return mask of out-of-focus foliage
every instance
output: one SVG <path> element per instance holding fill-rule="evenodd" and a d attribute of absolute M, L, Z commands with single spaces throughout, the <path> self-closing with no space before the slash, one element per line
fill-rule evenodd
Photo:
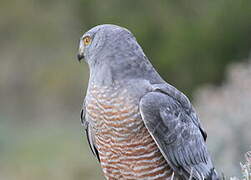
<path fill-rule="evenodd" d="M 173 83 L 179 88 L 183 89 L 188 94 L 201 83 L 210 82 L 221 82 L 224 72 L 224 67 L 228 62 L 241 59 L 247 56 L 251 46 L 251 0 L 241 0 L 237 1 L 231 0 L 204 1 L 196 0 L 181 0 L 175 1 L 169 0 L 153 1 L 137 0 L 139 1 L 129 0 L 109 0 L 101 4 L 99 0 L 82 0 L 79 4 L 79 18 L 88 28 L 93 26 L 93 24 L 112 23 L 118 24 L 129 28 L 136 36 L 147 55 L 158 69 L 158 70 L 165 79 Z"/>
<path fill-rule="evenodd" d="M 248 152 L 247 152 L 245 156 L 246 160 L 244 164 L 240 163 L 241 168 L 242 176 L 241 178 L 233 177 L 229 180 L 240 180 L 238 179 L 245 180 L 250 180 L 251 178 L 251 151 L 250 151 Z"/>
<path fill-rule="evenodd" d="M 0 179 L 9 180 L 70 179 L 74 180 L 85 179 L 102 179 L 101 172 L 98 164 L 91 154 L 80 130 L 79 114 L 85 87 L 87 83 L 88 75 L 87 67 L 83 64 L 79 64 L 76 59 L 76 55 L 79 37 L 82 32 L 77 25 L 79 23 L 78 18 L 75 14 L 74 2 L 62 0 L 58 1 L 34 0 L 11 1 L 3 0 L 0 3 L 0 101 Z"/>
<path fill-rule="evenodd" d="M 47 122 L 35 125 L 30 123 L 25 123 L 21 125 L 12 124 L 0 121 L 0 180 L 42 180 L 46 179 L 51 180 L 74 180 L 87 179 L 93 180 L 102 179 L 102 172 L 96 159 L 91 155 L 91 151 L 87 148 L 88 146 L 80 135 L 79 131 L 79 127 L 77 123 L 64 123 L 57 121 L 55 123 L 55 118 L 48 119 L 41 119 L 39 120 Z M 71 117 L 71 121 L 77 120 L 76 117 Z M 62 118 L 61 120 L 65 121 L 67 120 Z"/>
<path fill-rule="evenodd" d="M 250 131 L 251 125 L 251 110 L 250 112 L 251 104 L 251 57 L 248 63 L 240 63 L 229 66 L 227 76 L 227 81 L 220 87 L 207 86 L 198 90 L 195 97 L 196 101 L 196 108 L 209 135 L 208 139 L 208 143 L 218 169 L 223 172 L 228 176 L 238 174 L 238 167 L 243 154 L 251 147 L 251 135 Z"/>
<path fill-rule="evenodd" d="M 225 65 L 232 61 L 238 61 L 245 58 L 251 48 L 251 0 L 213 0 L 209 1 L 189 0 L 134 1 L 130 0 L 75 0 L 71 1 L 63 0 L 11 0 L 1 0 L 0 5 L 0 158 L 0 179 L 10 180 L 49 179 L 102 179 L 101 171 L 98 164 L 89 151 L 85 141 L 81 139 L 79 116 L 79 112 L 88 80 L 88 69 L 86 64 L 78 64 L 76 57 L 78 41 L 83 32 L 98 24 L 109 23 L 117 24 L 128 28 L 134 33 L 145 52 L 162 76 L 187 94 L 191 94 L 195 88 L 204 83 L 213 83 L 222 82 Z M 240 153 L 246 150 L 248 140 L 230 133 L 241 133 L 243 132 L 227 131 L 230 135 L 222 138 L 229 143 L 223 146 L 230 146 L 231 151 L 237 152 L 236 148 L 242 149 Z M 216 162 L 227 168 L 226 172 L 233 172 L 232 164 L 240 161 L 240 156 L 232 156 L 236 159 L 231 161 L 232 153 L 225 162 L 221 160 Z M 223 145 L 219 147 L 218 137 L 214 143 L 209 132 L 210 148 L 213 152 L 216 160 L 223 154 L 219 150 Z M 203 124 L 210 129 L 216 129 L 211 124 L 211 120 L 202 117 Z M 243 90 L 237 88 L 234 96 L 240 97 Z M 239 143 L 234 146 L 230 141 L 233 135 Z M 245 126 L 241 118 L 235 126 Z M 233 123 L 230 121 L 223 125 L 234 127 Z"/>

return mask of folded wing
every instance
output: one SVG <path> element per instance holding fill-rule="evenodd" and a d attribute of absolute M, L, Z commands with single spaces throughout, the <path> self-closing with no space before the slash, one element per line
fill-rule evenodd
<path fill-rule="evenodd" d="M 212 179 L 212 174 L 216 175 L 208 152 L 205 143 L 206 133 L 201 127 L 199 120 L 192 106 L 186 96 L 173 87 L 167 84 L 161 84 L 159 85 L 154 85 L 153 90 L 142 97 L 140 101 L 140 109 L 143 120 L 146 126 L 159 148 L 162 154 L 173 169 L 175 173 L 184 178 L 187 179 L 191 176 L 195 179 L 199 179 L 203 178 L 208 179 Z"/>

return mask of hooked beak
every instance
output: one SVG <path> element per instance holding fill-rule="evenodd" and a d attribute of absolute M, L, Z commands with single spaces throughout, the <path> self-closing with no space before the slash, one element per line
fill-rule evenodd
<path fill-rule="evenodd" d="M 77 56 L 78 61 L 80 62 L 84 57 L 85 56 L 81 53 L 78 53 Z"/>

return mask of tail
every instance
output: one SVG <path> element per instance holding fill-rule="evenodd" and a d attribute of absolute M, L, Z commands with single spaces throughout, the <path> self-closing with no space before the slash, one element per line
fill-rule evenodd
<path fill-rule="evenodd" d="M 216 171 L 212 162 L 210 158 L 211 157 L 209 157 L 206 162 L 201 162 L 197 164 L 194 164 L 190 166 L 184 166 L 180 169 L 182 173 L 179 173 L 179 179 L 184 180 L 219 180 L 221 179 L 218 175 L 217 171 Z"/>
<path fill-rule="evenodd" d="M 205 164 L 204 164 L 201 166 L 194 166 L 191 170 L 190 168 L 190 172 L 186 171 L 188 173 L 181 174 L 182 178 L 179 179 L 186 180 L 220 180 L 221 178 L 219 177 L 217 172 L 214 167 L 210 169 L 205 168 Z M 202 166 L 204 165 L 204 167 Z"/>
<path fill-rule="evenodd" d="M 194 172 L 197 174 L 192 175 L 191 173 L 189 179 L 190 180 L 195 180 L 193 179 L 200 180 L 220 180 L 220 179 L 216 170 L 214 169 L 216 168 L 212 168 L 210 171 L 210 173 L 206 175 L 202 173 Z"/>

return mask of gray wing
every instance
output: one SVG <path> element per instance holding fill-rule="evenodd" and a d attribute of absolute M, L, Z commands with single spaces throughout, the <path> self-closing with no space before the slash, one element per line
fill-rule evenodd
<path fill-rule="evenodd" d="M 89 117 L 86 114 L 85 99 L 83 105 L 83 106 L 81 110 L 80 117 L 81 125 L 84 127 L 88 142 L 90 148 L 95 157 L 97 157 L 98 161 L 100 161 L 99 154 L 97 148 L 95 144 L 95 138 L 94 136 L 92 127 L 88 120 Z"/>
<path fill-rule="evenodd" d="M 201 128 L 199 120 L 191 104 L 186 96 L 172 86 L 165 84 L 158 85 L 154 85 L 152 89 L 154 91 L 148 93 L 141 98 L 140 103 L 140 109 L 143 120 L 146 126 L 159 148 L 162 154 L 173 169 L 175 173 L 188 180 L 191 174 L 194 179 L 200 179 L 203 177 L 207 179 L 211 179 L 214 169 L 205 144 L 206 135 L 203 129 Z"/>

